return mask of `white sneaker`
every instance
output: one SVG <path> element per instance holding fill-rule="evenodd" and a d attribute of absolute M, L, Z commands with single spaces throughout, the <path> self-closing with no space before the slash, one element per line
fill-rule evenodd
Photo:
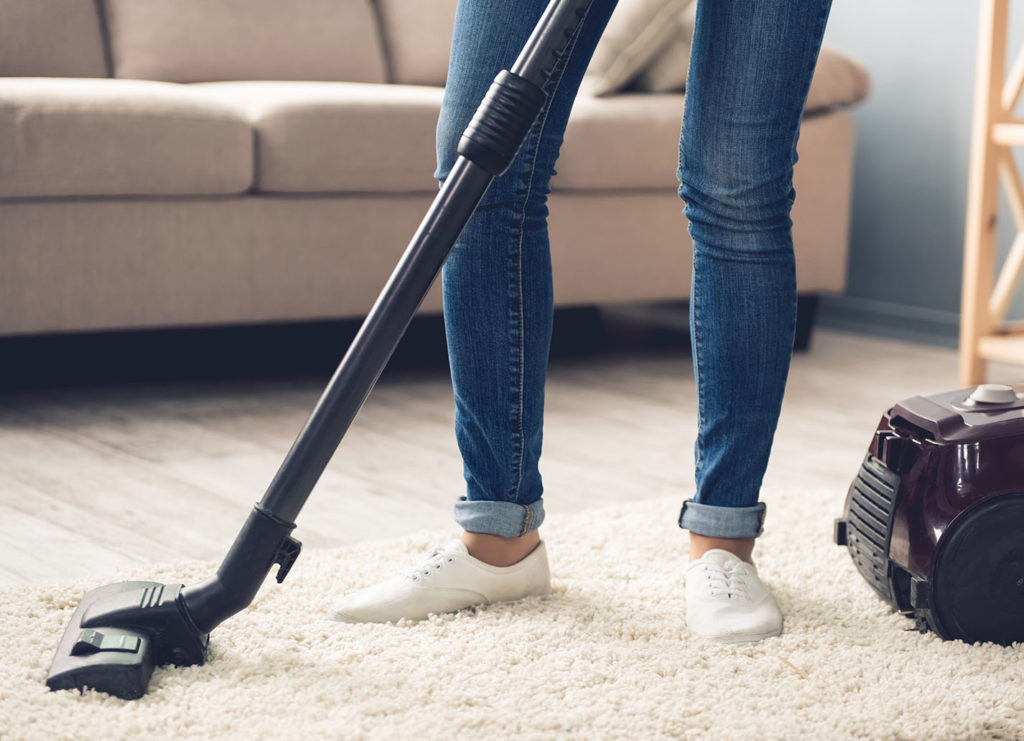
<path fill-rule="evenodd" d="M 452 612 L 474 605 L 517 600 L 528 596 L 549 594 L 550 590 L 550 575 L 545 545 L 542 541 L 526 558 L 508 567 L 491 566 L 471 556 L 462 540 L 453 540 L 444 547 L 436 549 L 421 563 L 393 579 L 342 597 L 330 608 L 329 615 L 332 619 L 344 622 L 396 622 L 402 619 L 421 620 L 432 614 Z"/>
<path fill-rule="evenodd" d="M 687 625 L 690 632 L 716 642 L 733 644 L 752 643 L 781 634 L 783 618 L 777 603 L 761 581 L 754 566 L 724 550 L 713 549 L 689 565 L 686 572 Z"/>

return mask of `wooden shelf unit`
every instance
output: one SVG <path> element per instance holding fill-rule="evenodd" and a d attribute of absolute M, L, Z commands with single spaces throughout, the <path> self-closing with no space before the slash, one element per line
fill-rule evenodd
<path fill-rule="evenodd" d="M 1009 0 L 980 0 L 980 17 L 967 201 L 960 342 L 960 380 L 966 386 L 985 382 L 989 360 L 1024 365 L 1024 329 L 1007 323 L 1006 315 L 1024 272 L 1024 185 L 1013 155 L 1013 148 L 1024 146 L 1024 119 L 1017 119 L 1014 113 L 1024 89 L 1024 47 L 1018 52 L 1014 64 L 1007 70 Z M 1003 265 L 996 274 L 996 246 L 1000 181 L 1004 188 L 1018 232 Z"/>

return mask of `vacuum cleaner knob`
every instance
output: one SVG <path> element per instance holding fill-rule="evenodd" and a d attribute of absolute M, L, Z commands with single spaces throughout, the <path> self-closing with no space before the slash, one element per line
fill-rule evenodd
<path fill-rule="evenodd" d="M 1018 399 L 1013 387 L 1008 385 L 996 384 L 981 384 L 970 394 L 969 398 L 975 402 L 986 404 L 1006 404 L 1015 402 Z"/>

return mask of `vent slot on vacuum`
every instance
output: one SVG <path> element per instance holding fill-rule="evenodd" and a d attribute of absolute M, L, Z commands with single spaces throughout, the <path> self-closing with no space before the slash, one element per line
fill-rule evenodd
<path fill-rule="evenodd" d="M 847 545 L 856 566 L 868 583 L 872 585 L 882 598 L 895 605 L 896 601 L 891 589 L 888 553 L 891 519 L 900 481 L 899 476 L 870 454 L 864 461 L 853 484 L 847 520 Z"/>

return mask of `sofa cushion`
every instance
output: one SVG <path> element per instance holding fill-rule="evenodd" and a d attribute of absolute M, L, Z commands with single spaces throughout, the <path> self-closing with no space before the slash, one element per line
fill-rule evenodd
<path fill-rule="evenodd" d="M 105 0 L 115 77 L 183 82 L 221 80 L 332 80 L 385 82 L 385 65 L 379 29 L 369 0 L 166 0 Z"/>
<path fill-rule="evenodd" d="M 870 90 L 870 76 L 865 67 L 833 48 L 823 46 L 820 53 L 805 107 L 805 113 L 814 113 L 833 108 L 853 105 L 866 98 Z"/>
<path fill-rule="evenodd" d="M 870 75 L 862 65 L 835 49 L 825 45 L 821 49 L 805 108 L 807 114 L 831 108 L 851 105 L 861 101 L 868 95 L 870 87 Z M 692 11 L 681 19 L 681 31 L 653 57 L 637 75 L 618 87 L 606 85 L 598 86 L 592 82 L 589 88 L 590 93 L 605 95 L 623 91 L 664 93 L 684 91 L 690 55 L 690 44 L 695 16 Z M 588 70 L 588 81 L 591 74 Z"/>
<path fill-rule="evenodd" d="M 631 89 L 653 92 L 669 92 L 682 91 L 685 87 L 689 70 L 689 62 L 696 19 L 697 3 L 693 2 L 684 13 L 676 19 L 677 30 L 668 41 L 629 84 Z"/>
<path fill-rule="evenodd" d="M 578 97 L 566 131 L 565 142 L 556 167 L 559 173 L 552 182 L 552 188 L 573 189 L 659 188 L 675 186 L 684 97 L 682 93 L 627 92 L 623 94 L 599 97 L 583 93 Z M 812 82 L 805 110 L 807 116 L 860 102 L 868 93 L 870 82 L 868 74 L 862 66 L 834 49 L 823 47 Z M 635 137 L 635 131 L 645 131 L 644 137 Z M 602 152 L 600 159 L 590 155 L 594 151 Z M 622 146 L 623 141 L 631 142 L 629 147 Z"/>
<path fill-rule="evenodd" d="M 676 175 L 683 100 L 682 94 L 639 94 L 630 93 L 607 97 L 580 95 L 577 99 L 566 130 L 565 141 L 556 165 L 557 174 L 552 182 L 552 188 L 582 190 L 673 189 L 677 184 Z M 643 136 L 635 135 L 642 130 Z"/>
<path fill-rule="evenodd" d="M 457 0 L 378 0 L 383 36 L 390 63 L 391 81 L 403 84 L 430 85 L 443 86 L 446 80 Z"/>
<path fill-rule="evenodd" d="M 272 192 L 432 192 L 438 188 L 432 177 L 436 161 L 434 141 L 443 89 L 435 87 L 314 82 L 228 82 L 191 85 L 246 112 L 257 131 L 257 190 Z"/>
<path fill-rule="evenodd" d="M 0 148 L 0 197 L 92 196 L 97 195 L 186 195 L 239 193 L 248 189 L 252 181 L 253 157 L 252 131 L 244 115 L 195 90 L 169 83 L 104 79 L 0 78 L 0 140 L 7 144 Z"/>
<path fill-rule="evenodd" d="M 694 0 L 620 0 L 617 5 L 597 46 L 587 71 L 584 87 L 596 95 L 607 95 L 623 89 L 652 62 L 662 49 L 672 42 L 674 37 L 684 36 L 683 23 Z"/>
<path fill-rule="evenodd" d="M 104 77 L 108 76 L 99 17 L 95 3 L 91 0 L 0 0 L 0 76 Z"/>

